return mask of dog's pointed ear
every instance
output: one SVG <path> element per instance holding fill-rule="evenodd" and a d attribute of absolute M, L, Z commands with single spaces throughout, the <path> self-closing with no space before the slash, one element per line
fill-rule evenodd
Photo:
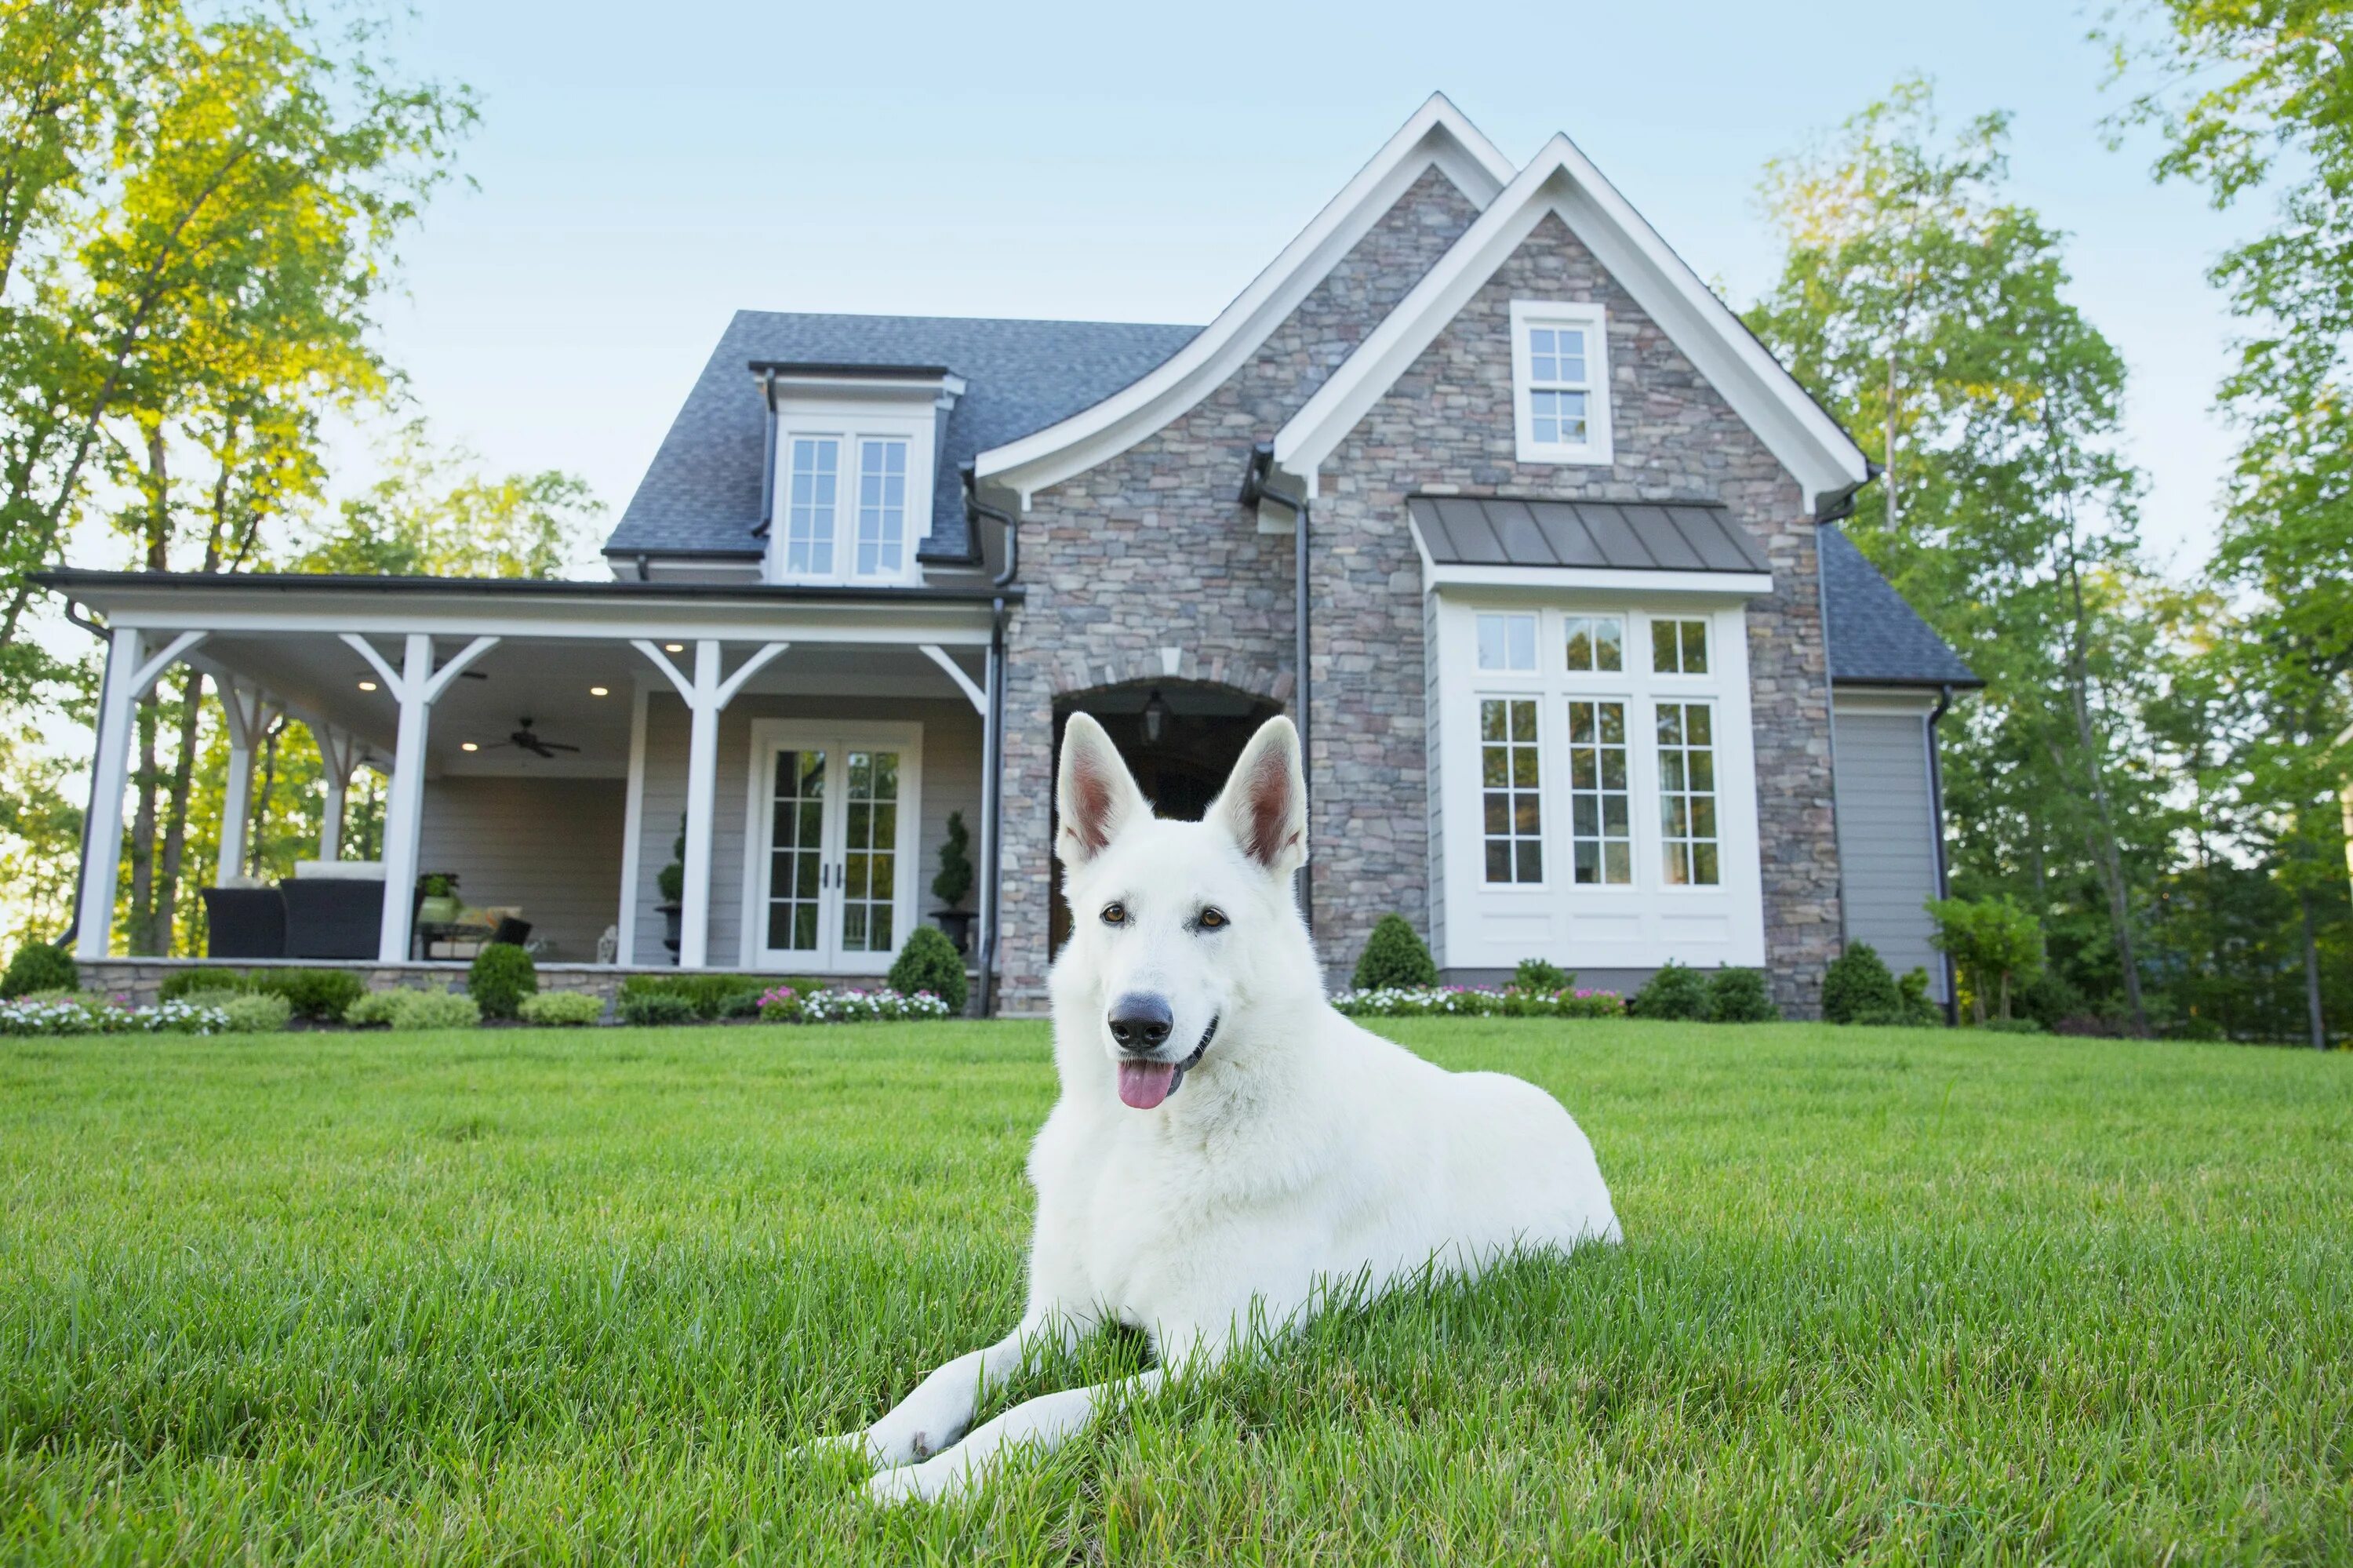
<path fill-rule="evenodd" d="M 1275 876 L 1287 876 L 1306 860 L 1306 790 L 1297 731 L 1289 718 L 1279 716 L 1267 721 L 1250 741 L 1208 818 L 1223 825 L 1246 855 Z"/>
<path fill-rule="evenodd" d="M 1092 716 L 1079 712 L 1069 718 L 1062 741 L 1057 789 L 1059 827 L 1055 851 L 1066 867 L 1075 870 L 1092 861 L 1127 826 L 1150 815 L 1148 806 L 1108 735 Z"/>

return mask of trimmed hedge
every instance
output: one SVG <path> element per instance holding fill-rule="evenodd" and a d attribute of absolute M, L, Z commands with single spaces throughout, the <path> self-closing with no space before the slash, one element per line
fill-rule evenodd
<path fill-rule="evenodd" d="M 367 993 L 365 984 L 358 974 L 346 970 L 301 969 L 248 971 L 206 969 L 179 970 L 166 977 L 160 989 L 161 1001 L 218 993 L 272 994 L 285 997 L 296 1015 L 320 1022 L 332 1022 L 343 1018 L 346 1008 Z"/>
<path fill-rule="evenodd" d="M 79 968 L 70 954 L 62 948 L 41 942 L 28 942 L 17 948 L 0 978 L 0 1000 L 15 999 L 37 993 L 57 991 L 70 991 L 79 990 Z"/>
<path fill-rule="evenodd" d="M 1382 916 L 1369 935 L 1352 978 L 1352 988 L 1358 991 L 1436 987 L 1440 974 L 1427 946 L 1402 916 L 1393 913 Z"/>
<path fill-rule="evenodd" d="M 962 958 L 944 933 L 933 926 L 921 926 L 909 934 L 887 976 L 890 988 L 908 995 L 928 991 L 944 1003 L 952 1014 L 962 1014 L 966 1004 L 967 984 Z"/>
<path fill-rule="evenodd" d="M 627 977 L 621 985 L 620 999 L 660 995 L 683 999 L 693 1016 L 707 1020 L 756 1015 L 760 993 L 777 982 L 775 978 L 735 974 L 681 974 Z M 815 989 L 815 983 L 796 979 L 786 981 L 805 991 Z"/>
<path fill-rule="evenodd" d="M 216 1003 L 226 1016 L 227 1032 L 264 1033 L 283 1031 L 290 1022 L 293 1011 L 291 1003 L 277 992 L 257 992 L 233 994 Z"/>
<path fill-rule="evenodd" d="M 539 991 L 535 964 L 530 953 L 519 945 L 494 942 L 480 949 L 470 967 L 467 991 L 485 1018 L 507 1020 L 516 1018 L 519 1002 Z"/>
<path fill-rule="evenodd" d="M 1781 1014 L 1772 1001 L 1764 976 L 1755 969 L 1730 968 L 1718 970 L 1709 980 L 1706 1016 L 1711 1022 L 1779 1022 Z"/>
<path fill-rule="evenodd" d="M 366 994 L 345 1010 L 345 1022 L 356 1025 L 383 1024 L 396 1032 L 406 1032 L 472 1027 L 480 1022 L 480 1009 L 470 997 L 442 991 L 398 990 Z"/>
<path fill-rule="evenodd" d="M 1827 967 L 1821 1001 L 1824 1019 L 1831 1023 L 1902 1022 L 1908 1021 L 1903 995 L 1894 976 L 1869 942 L 1853 941 Z"/>
<path fill-rule="evenodd" d="M 668 991 L 641 991 L 632 994 L 625 989 L 617 1001 L 617 1014 L 621 1023 L 636 1026 L 670 1026 L 691 1024 L 700 1020 L 693 1003 L 685 996 Z"/>
<path fill-rule="evenodd" d="M 590 994 L 577 991 L 552 991 L 537 993 L 522 998 L 516 1011 L 522 1022 L 533 1025 L 575 1027 L 595 1024 L 600 1021 L 605 1012 L 603 1000 Z"/>
<path fill-rule="evenodd" d="M 1707 980 L 1696 970 L 1672 959 L 1659 969 L 1630 1001 L 1630 1009 L 1635 1017 L 1654 1020 L 1704 1021 L 1709 1014 L 1709 989 Z"/>

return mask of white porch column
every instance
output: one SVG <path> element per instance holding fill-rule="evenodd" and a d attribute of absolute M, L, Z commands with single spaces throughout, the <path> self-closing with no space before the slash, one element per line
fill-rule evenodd
<path fill-rule="evenodd" d="M 101 689 L 89 802 L 85 818 L 82 875 L 77 914 L 76 957 L 90 961 L 109 956 L 121 850 L 123 796 L 127 784 L 133 708 L 142 695 L 171 663 L 205 639 L 203 631 L 182 632 L 155 655 L 143 660 L 145 639 L 137 628 L 114 629 Z"/>
<path fill-rule="evenodd" d="M 227 886 L 243 872 L 250 798 L 252 752 L 271 721 L 271 706 L 259 690 L 225 674 L 216 682 L 226 717 L 229 745 L 215 884 Z"/>
<path fill-rule="evenodd" d="M 708 968 L 708 949 L 712 819 L 714 809 L 718 716 L 753 674 L 790 646 L 785 642 L 767 643 L 753 653 L 733 675 L 722 678 L 722 643 L 714 639 L 698 641 L 693 678 L 685 677 L 657 645 L 647 640 L 633 640 L 633 644 L 661 670 L 689 705 L 691 724 L 679 960 L 680 968 Z"/>
<path fill-rule="evenodd" d="M 385 877 L 379 946 L 379 962 L 406 962 L 410 948 L 414 887 L 417 874 L 427 727 L 431 705 L 459 674 L 501 640 L 492 636 L 479 637 L 436 671 L 432 636 L 415 632 L 406 637 L 403 666 L 397 673 L 364 637 L 344 632 L 343 641 L 367 658 L 400 705 L 396 754 L 385 810 L 384 862 Z"/>
<path fill-rule="evenodd" d="M 331 726 L 315 728 L 312 734 L 324 765 L 325 799 L 322 812 L 318 858 L 325 863 L 338 860 L 350 780 L 355 772 L 364 747 L 356 736 Z"/>

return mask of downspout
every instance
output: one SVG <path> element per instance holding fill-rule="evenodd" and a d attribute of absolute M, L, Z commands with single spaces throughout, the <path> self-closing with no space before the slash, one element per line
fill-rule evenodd
<path fill-rule="evenodd" d="M 982 943 L 980 957 L 980 1016 L 994 1017 L 997 1001 L 1004 757 L 1005 688 L 1008 671 L 1006 639 L 1008 607 L 1005 598 L 993 599 L 987 686 L 988 706 L 985 740 Z M 1018 567 L 1018 525 L 1013 515 L 979 499 L 976 473 L 969 465 L 961 471 L 968 520 L 983 516 L 1002 525 L 1005 545 L 1003 563 L 991 586 L 1001 590 L 1012 585 Z"/>
<path fill-rule="evenodd" d="M 74 876 L 69 924 L 53 945 L 70 953 L 79 935 L 84 880 L 80 869 L 89 863 L 92 828 L 99 815 L 94 796 L 85 811 L 80 839 L 80 855 Z M 121 673 L 112 670 L 112 641 L 107 629 L 93 619 L 80 612 L 77 601 L 68 599 L 64 613 L 69 622 L 88 631 L 107 646 L 107 669 L 102 675 L 100 690 L 102 694 L 106 677 Z"/>
<path fill-rule="evenodd" d="M 753 532 L 753 537 L 765 538 L 769 535 L 773 523 L 777 437 L 777 420 L 776 398 L 776 371 L 770 368 L 763 372 L 762 384 L 766 414 L 764 425 L 764 453 L 762 462 L 760 521 Z"/>
<path fill-rule="evenodd" d="M 1825 736 L 1831 776 L 1830 794 L 1833 849 L 1836 853 L 1840 952 L 1843 956 L 1849 938 L 1849 919 L 1844 858 L 1838 834 L 1839 816 L 1834 677 L 1831 668 L 1831 634 L 1826 571 L 1820 532 L 1852 514 L 1855 506 L 1854 491 L 1851 489 L 1817 513 L 1815 520 L 1817 609 L 1824 655 Z M 1879 470 L 1872 464 L 1869 471 L 1874 477 Z"/>
<path fill-rule="evenodd" d="M 1303 493 L 1295 497 L 1271 489 L 1267 484 L 1274 452 L 1271 442 L 1258 442 L 1253 447 L 1240 496 L 1240 504 L 1251 507 L 1268 499 L 1292 511 L 1294 517 L 1294 720 L 1300 741 L 1303 770 L 1309 775 L 1310 812 L 1315 793 L 1312 783 L 1311 607 L 1309 582 L 1311 506 Z M 1311 866 L 1301 867 L 1298 904 L 1311 936 L 1314 928 Z M 1313 838 L 1312 817 L 1309 836 Z"/>
<path fill-rule="evenodd" d="M 1940 752 L 1937 726 L 1950 706 L 1955 688 L 1948 683 L 1940 686 L 1938 703 L 1928 717 L 1926 725 L 1930 789 L 1936 896 L 1940 902 L 1949 896 L 1942 792 Z M 1945 1012 L 1947 1027 L 1958 1027 L 1957 969 L 1953 956 L 1947 951 L 1942 955 L 1947 988 Z"/>

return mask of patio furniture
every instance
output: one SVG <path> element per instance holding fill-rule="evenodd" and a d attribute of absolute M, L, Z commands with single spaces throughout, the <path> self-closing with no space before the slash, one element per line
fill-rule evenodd
<path fill-rule="evenodd" d="M 375 959 L 378 952 L 384 892 L 380 871 L 377 878 L 301 876 L 280 884 L 272 893 L 282 900 L 284 929 L 280 956 L 305 959 Z"/>
<path fill-rule="evenodd" d="M 512 916 L 501 915 L 489 940 L 491 945 L 502 944 L 522 946 L 528 942 L 533 927 L 531 923 Z"/>
<path fill-rule="evenodd" d="M 287 912 L 277 887 L 208 886 L 200 890 L 207 916 L 207 957 L 214 959 L 269 959 L 285 956 L 287 934 Z"/>

